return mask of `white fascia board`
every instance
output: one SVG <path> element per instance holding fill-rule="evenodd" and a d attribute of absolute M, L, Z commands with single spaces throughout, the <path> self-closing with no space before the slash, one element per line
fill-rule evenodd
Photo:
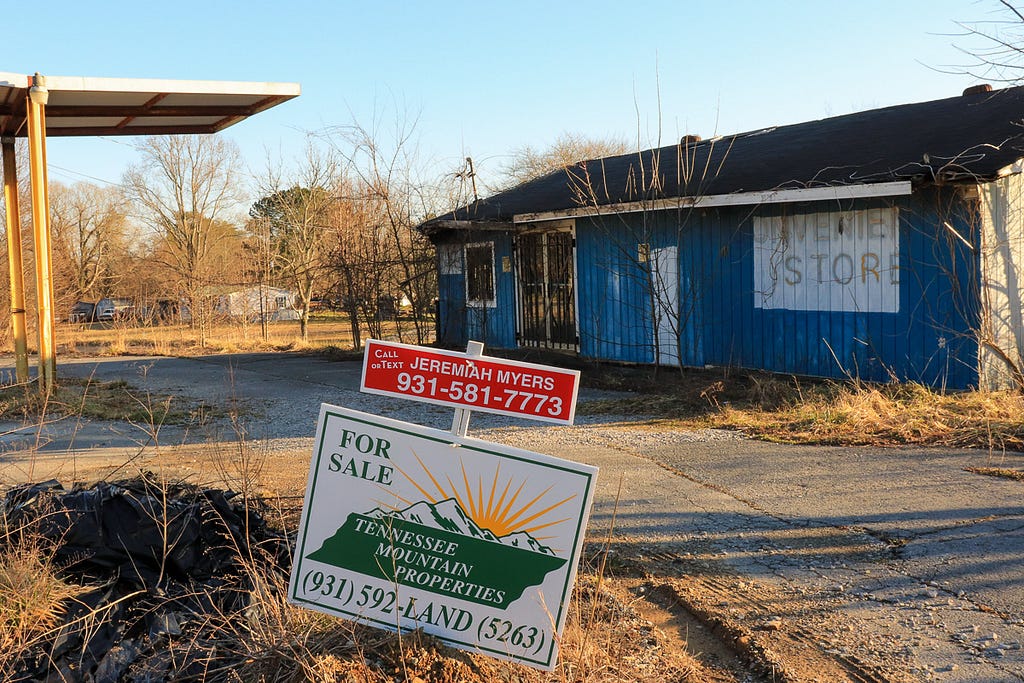
<path fill-rule="evenodd" d="M 279 96 L 299 96 L 301 89 L 298 83 L 178 80 L 158 79 L 139 79 L 63 76 L 46 76 L 46 87 L 52 91 L 169 93 Z"/>
<path fill-rule="evenodd" d="M 742 206 L 798 202 L 900 196 L 912 194 L 912 185 L 910 181 L 894 181 L 882 183 L 762 191 L 690 197 L 681 197 L 595 206 L 535 213 L 518 214 L 513 217 L 513 222 L 517 224 L 571 218 L 662 210 L 702 208 L 726 206 Z"/>
<path fill-rule="evenodd" d="M 295 97 L 301 95 L 301 87 L 299 83 L 198 80 L 186 80 L 65 76 L 43 74 L 47 89 L 54 91 L 153 93 L 210 94 Z M 32 76 L 0 71 L 0 87 L 28 88 Z"/>
<path fill-rule="evenodd" d="M 997 172 L 997 176 L 1000 178 L 1010 175 L 1018 174 L 1024 171 L 1024 159 L 1018 159 L 1012 163 L 1003 167 Z"/>
<path fill-rule="evenodd" d="M 27 88 L 29 76 L 25 75 L 8 72 L 0 72 L 0 86 L 11 88 Z"/>

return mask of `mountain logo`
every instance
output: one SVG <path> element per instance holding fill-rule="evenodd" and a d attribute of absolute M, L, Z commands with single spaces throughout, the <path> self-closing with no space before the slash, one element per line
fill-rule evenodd
<path fill-rule="evenodd" d="M 359 573 L 484 605 L 505 608 L 521 597 L 526 588 L 541 584 L 547 574 L 565 565 L 566 561 L 526 530 L 515 530 L 500 536 L 489 529 L 481 527 L 455 497 L 433 502 L 420 501 L 400 510 L 384 510 L 378 507 L 363 514 L 350 513 L 342 526 L 307 558 Z"/>

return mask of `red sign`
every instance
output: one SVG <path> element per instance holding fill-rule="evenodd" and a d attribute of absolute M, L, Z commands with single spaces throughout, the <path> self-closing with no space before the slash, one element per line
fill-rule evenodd
<path fill-rule="evenodd" d="M 580 372 L 480 355 L 430 349 L 411 345 L 369 340 L 366 345 L 360 390 L 364 392 L 398 397 L 460 408 L 535 419 L 563 424 L 573 424 Z"/>

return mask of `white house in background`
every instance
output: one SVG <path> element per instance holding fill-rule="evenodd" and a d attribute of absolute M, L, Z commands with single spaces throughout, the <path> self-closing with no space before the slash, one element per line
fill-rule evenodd
<path fill-rule="evenodd" d="M 242 317 L 257 320 L 261 318 L 274 321 L 285 320 L 298 320 L 301 312 L 295 308 L 296 294 L 291 290 L 265 285 L 251 285 L 228 291 L 217 296 L 214 313 L 231 317 Z"/>

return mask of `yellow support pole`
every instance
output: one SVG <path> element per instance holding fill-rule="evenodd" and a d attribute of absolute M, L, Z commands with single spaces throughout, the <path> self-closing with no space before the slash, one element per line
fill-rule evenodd
<path fill-rule="evenodd" d="M 20 214 L 17 178 L 15 146 L 14 138 L 4 137 L 2 141 L 2 149 L 5 205 L 11 305 L 11 325 L 15 348 L 16 364 L 16 378 L 19 383 L 29 382 L 29 370 L 27 344 L 27 333 L 24 288 Z"/>
<path fill-rule="evenodd" d="M 31 79 L 27 107 L 27 114 L 33 225 L 35 249 L 38 323 L 39 331 L 39 357 L 40 389 L 48 394 L 54 388 L 56 376 L 56 360 L 55 355 L 52 274 L 45 140 L 45 107 L 48 97 L 44 78 L 37 73 Z"/>

